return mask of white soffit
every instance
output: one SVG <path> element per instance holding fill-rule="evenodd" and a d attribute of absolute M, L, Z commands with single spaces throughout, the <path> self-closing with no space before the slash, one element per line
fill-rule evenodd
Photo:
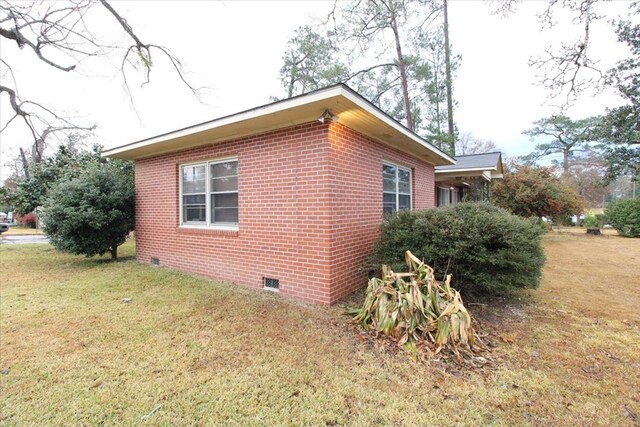
<path fill-rule="evenodd" d="M 345 85 L 337 85 L 299 96 L 164 134 L 104 151 L 103 156 L 124 159 L 133 160 L 175 152 L 190 148 L 212 144 L 229 140 L 263 133 L 299 124 L 311 122 L 318 119 L 324 111 L 328 110 L 337 117 L 337 121 L 382 143 L 435 165 L 446 165 L 455 164 L 455 160 L 401 125 Z"/>

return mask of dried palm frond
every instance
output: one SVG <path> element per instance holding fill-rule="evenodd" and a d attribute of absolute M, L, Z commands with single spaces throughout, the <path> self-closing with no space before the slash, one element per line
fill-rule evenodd
<path fill-rule="evenodd" d="M 359 322 L 364 328 L 380 332 L 395 339 L 400 346 L 411 347 L 424 342 L 432 343 L 436 354 L 446 347 L 459 356 L 459 348 L 470 349 L 480 342 L 472 326 L 471 316 L 464 306 L 459 292 L 451 287 L 451 275 L 447 275 L 444 282 L 437 281 L 432 268 L 407 251 L 404 256 L 409 269 L 409 273 L 395 273 L 386 265 L 382 265 L 382 278 L 371 278 L 368 283 L 365 300 L 361 308 L 353 311 L 355 321 Z"/>

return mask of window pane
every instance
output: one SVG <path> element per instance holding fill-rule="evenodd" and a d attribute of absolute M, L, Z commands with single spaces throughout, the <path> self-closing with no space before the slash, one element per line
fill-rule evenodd
<path fill-rule="evenodd" d="M 449 205 L 449 189 L 438 188 L 438 206 L 444 206 Z"/>
<path fill-rule="evenodd" d="M 201 195 L 187 195 L 183 196 L 183 204 L 186 205 L 205 205 L 205 195 L 203 194 Z"/>
<path fill-rule="evenodd" d="M 206 169 L 205 165 L 198 165 L 196 166 L 186 166 L 182 168 L 182 188 L 183 194 L 205 192 L 206 182 Z"/>
<path fill-rule="evenodd" d="M 395 204 L 392 206 L 387 204 L 383 204 L 383 213 L 386 214 L 391 214 L 395 212 Z"/>
<path fill-rule="evenodd" d="M 383 165 L 383 178 L 385 179 L 389 179 L 395 182 L 396 176 L 396 167 L 384 164 Z"/>
<path fill-rule="evenodd" d="M 391 179 L 383 178 L 383 191 L 394 192 L 396 191 L 396 188 L 395 179 Z"/>
<path fill-rule="evenodd" d="M 411 209 L 411 196 L 407 195 L 399 195 L 399 210 L 407 209 Z"/>
<path fill-rule="evenodd" d="M 238 223 L 238 208 L 215 208 L 213 211 L 213 217 L 212 222 L 221 223 Z"/>
<path fill-rule="evenodd" d="M 398 169 L 398 182 L 399 192 L 401 193 L 410 194 L 410 173 L 408 170 Z"/>
<path fill-rule="evenodd" d="M 393 193 L 383 193 L 383 202 L 384 204 L 391 203 L 395 206 L 396 202 L 396 195 Z"/>
<path fill-rule="evenodd" d="M 238 193 L 229 193 L 227 194 L 211 194 L 211 208 L 238 208 Z"/>
<path fill-rule="evenodd" d="M 211 192 L 236 191 L 237 191 L 237 176 L 231 176 L 233 177 L 212 178 L 211 183 Z"/>
<path fill-rule="evenodd" d="M 206 214 L 205 195 L 197 196 L 183 196 L 183 222 L 206 222 Z"/>
<path fill-rule="evenodd" d="M 392 213 L 396 211 L 396 194 L 394 193 L 383 193 L 383 212 L 386 213 Z"/>
<path fill-rule="evenodd" d="M 211 178 L 215 177 L 236 176 L 237 174 L 237 161 L 228 161 L 230 162 L 217 163 L 211 165 Z"/>
<path fill-rule="evenodd" d="M 185 206 L 183 216 L 185 222 L 206 222 L 206 210 L 205 206 L 199 207 L 191 207 Z"/>
<path fill-rule="evenodd" d="M 410 184 L 408 183 L 399 182 L 398 187 L 399 193 L 406 194 L 410 194 L 411 192 Z"/>

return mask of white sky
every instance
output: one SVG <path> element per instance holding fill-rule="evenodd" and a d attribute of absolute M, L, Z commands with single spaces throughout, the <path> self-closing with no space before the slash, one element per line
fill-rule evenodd
<path fill-rule="evenodd" d="M 135 112 L 126 96 L 115 64 L 88 61 L 80 66 L 80 73 L 63 73 L 36 61 L 27 50 L 19 51 L 14 43 L 0 42 L 0 55 L 12 63 L 23 98 L 32 98 L 81 118 L 87 124 L 97 124 L 96 141 L 109 148 L 267 103 L 270 96 L 284 95 L 278 77 L 285 46 L 294 29 L 329 10 L 333 2 L 275 1 L 250 2 L 158 1 L 133 2 L 115 1 L 111 4 L 126 18 L 143 41 L 167 46 L 182 60 L 191 83 L 209 88 L 201 105 L 179 81 L 169 64 L 157 57 L 150 84 L 135 90 Z M 529 57 L 543 52 L 545 46 L 578 37 L 577 29 L 566 26 L 542 32 L 535 15 L 546 3 L 532 1 L 521 4 L 517 13 L 507 18 L 491 15 L 489 4 L 479 1 L 451 0 L 449 13 L 451 38 L 454 53 L 463 55 L 453 93 L 458 104 L 454 117 L 461 132 L 472 132 L 476 137 L 493 140 L 507 155 L 522 155 L 531 151 L 534 143 L 521 133 L 535 121 L 555 111 L 551 106 L 544 106 L 545 92 L 535 84 L 535 71 L 527 66 Z M 593 54 L 602 59 L 603 68 L 610 68 L 626 51 L 619 45 L 609 24 L 602 23 L 592 28 Z M 17 153 L 17 146 L 29 147 L 29 135 L 19 126 L 0 135 L 0 150 L 3 180 L 9 173 L 4 164 Z M 617 98 L 610 93 L 581 100 L 569 113 L 576 118 L 602 113 L 605 107 L 617 105 Z M 626 14 L 628 2 L 619 1 L 605 4 L 609 17 Z M 5 122 L 10 116 L 7 102 L 4 98 L 0 106 L 0 121 Z M 114 29 L 101 21 L 101 31 L 109 32 Z"/>

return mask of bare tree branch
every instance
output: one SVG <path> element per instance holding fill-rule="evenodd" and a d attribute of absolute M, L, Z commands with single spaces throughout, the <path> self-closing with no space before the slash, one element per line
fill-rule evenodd
<path fill-rule="evenodd" d="M 346 83 L 355 78 L 360 76 L 360 75 L 368 73 L 379 68 L 388 67 L 397 67 L 397 63 L 384 63 L 380 64 L 377 64 L 360 70 L 356 72 L 351 74 L 345 78 L 343 82 Z"/>
<path fill-rule="evenodd" d="M 200 100 L 198 89 L 194 88 L 185 78 L 181 62 L 168 48 L 153 44 L 144 44 L 141 40 L 135 33 L 132 28 L 124 18 L 105 0 L 100 0 L 100 2 L 112 15 L 134 42 L 134 45 L 129 46 L 123 58 L 121 71 L 124 79 L 127 92 L 131 96 L 124 68 L 124 64 L 129 63 L 133 65 L 134 63 L 130 61 L 130 55 L 134 52 L 142 64 L 145 79 L 141 86 L 149 83 L 151 70 L 153 64 L 152 57 L 152 49 L 156 49 L 163 53 L 170 61 L 174 69 L 183 83 L 187 86 L 194 95 Z"/>
<path fill-rule="evenodd" d="M 120 70 L 123 80 L 123 85 L 134 109 L 133 98 L 129 85 L 127 70 L 133 69 L 142 73 L 144 85 L 150 81 L 153 64 L 152 54 L 156 51 L 168 59 L 183 84 L 200 100 L 199 91 L 186 80 L 182 64 L 176 55 L 166 47 L 156 44 L 144 43 L 131 26 L 106 0 L 76 0 L 45 2 L 37 0 L 25 1 L 1 0 L 0 5 L 0 39 L 15 42 L 18 47 L 32 53 L 37 60 L 63 72 L 78 72 L 80 64 L 89 58 L 110 55 L 116 52 L 121 55 Z M 6 95 L 13 114 L 2 126 L 0 133 L 15 125 L 18 118 L 27 126 L 33 140 L 31 152 L 32 160 L 38 162 L 42 157 L 47 138 L 70 131 L 92 131 L 96 126 L 79 125 L 65 114 L 59 113 L 39 102 L 21 99 L 16 78 L 10 65 L 3 56 L 0 63 L 4 67 L 0 83 L 0 95 Z M 100 40 L 92 31 L 86 20 L 87 13 L 97 4 L 101 5 L 120 26 L 124 32 L 133 42 L 130 46 L 124 47 Z M 23 163 L 28 158 L 24 154 Z"/>
<path fill-rule="evenodd" d="M 561 8 L 567 12 L 573 13 L 572 24 L 581 26 L 581 34 L 579 39 L 572 43 L 561 42 L 558 48 L 547 47 L 544 54 L 539 57 L 530 59 L 529 65 L 538 69 L 541 86 L 546 89 L 551 100 L 562 98 L 562 102 L 559 106 L 562 112 L 567 109 L 580 95 L 591 89 L 598 91 L 605 78 L 605 74 L 598 66 L 598 62 L 593 60 L 589 54 L 589 49 L 591 41 L 591 25 L 603 17 L 594 13 L 594 5 L 600 0 L 584 0 L 576 2 L 562 0 L 550 0 L 546 8 L 539 16 L 540 23 L 543 29 L 553 28 L 557 23 L 556 18 L 556 9 Z"/>

